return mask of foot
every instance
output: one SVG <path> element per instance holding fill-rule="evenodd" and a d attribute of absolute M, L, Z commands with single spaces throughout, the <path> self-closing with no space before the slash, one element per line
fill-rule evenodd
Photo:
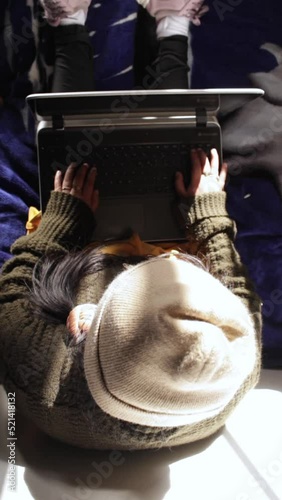
<path fill-rule="evenodd" d="M 74 23 L 76 23 L 75 15 L 78 11 L 84 13 L 84 21 L 85 20 L 87 13 L 91 0 L 40 0 L 41 5 L 43 6 L 44 10 L 45 17 L 48 23 L 53 26 L 57 26 L 61 24 L 61 21 L 69 17 L 74 16 Z M 82 18 L 83 16 L 79 15 L 79 24 L 82 24 Z"/>
<path fill-rule="evenodd" d="M 200 18 L 209 10 L 209 6 L 203 5 L 205 0 L 137 0 L 137 2 L 147 9 L 150 15 L 156 18 L 157 22 L 166 17 L 171 16 L 183 16 L 187 18 L 196 25 L 200 25 Z"/>
<path fill-rule="evenodd" d="M 176 35 L 170 37 L 164 38 L 159 41 L 159 50 L 157 58 L 153 64 L 154 76 L 154 82 L 151 87 L 155 89 L 188 89 L 188 76 L 189 68 L 187 60 L 188 44 L 188 39 L 186 36 Z"/>

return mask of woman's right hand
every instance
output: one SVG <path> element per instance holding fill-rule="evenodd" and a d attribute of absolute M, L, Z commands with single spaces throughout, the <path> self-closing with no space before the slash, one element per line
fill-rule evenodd
<path fill-rule="evenodd" d="M 95 166 L 91 167 L 85 163 L 79 167 L 73 162 L 67 169 L 64 175 L 61 171 L 57 171 L 54 181 L 54 190 L 65 193 L 80 199 L 86 203 L 93 213 L 95 213 L 99 204 L 99 193 L 97 189 L 95 189 L 95 183 L 97 174 L 97 170 Z"/>
<path fill-rule="evenodd" d="M 203 150 L 198 149 L 191 151 L 192 165 L 191 180 L 188 187 L 185 186 L 183 175 L 180 171 L 176 173 L 175 188 L 178 195 L 183 199 L 206 193 L 218 192 L 224 190 L 227 174 L 227 164 L 223 163 L 219 174 L 219 157 L 216 149 L 211 149 L 211 162 Z"/>

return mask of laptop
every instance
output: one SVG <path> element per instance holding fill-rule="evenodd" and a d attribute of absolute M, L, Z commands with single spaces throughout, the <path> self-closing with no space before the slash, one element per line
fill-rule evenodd
<path fill-rule="evenodd" d="M 97 187 L 100 193 L 100 204 L 96 214 L 97 225 L 93 239 L 100 241 L 118 239 L 132 230 L 136 231 L 144 241 L 152 242 L 169 241 L 181 241 L 185 239 L 184 229 L 177 222 L 175 216 L 176 197 L 174 187 L 175 172 L 179 170 L 183 172 L 185 183 L 189 184 L 191 173 L 191 148 L 202 148 L 209 155 L 211 148 L 216 148 L 222 161 L 222 139 L 218 116 L 221 106 L 232 109 L 232 99 L 241 104 L 264 94 L 261 89 L 203 89 L 199 90 L 149 90 L 32 94 L 27 97 L 27 101 L 37 120 L 37 142 L 39 177 L 40 209 L 44 211 L 52 189 L 55 172 L 59 169 L 64 172 L 71 162 L 96 164 L 97 170 Z"/>

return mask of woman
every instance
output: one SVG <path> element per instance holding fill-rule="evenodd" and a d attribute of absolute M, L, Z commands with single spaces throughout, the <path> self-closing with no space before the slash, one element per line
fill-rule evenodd
<path fill-rule="evenodd" d="M 178 445 L 206 437 L 219 429 L 243 396 L 258 380 L 260 365 L 260 341 L 261 329 L 260 304 L 233 244 L 235 225 L 226 212 L 223 188 L 226 172 L 225 166 L 218 177 L 218 158 L 214 151 L 211 165 L 200 151 L 193 154 L 193 174 L 190 186 L 186 189 L 181 174 L 176 178 L 176 191 L 187 203 L 187 232 L 190 248 L 208 262 L 209 272 L 201 268 L 198 263 L 181 253 L 165 254 L 132 265 L 133 259 L 101 254 L 97 250 L 72 254 L 72 250 L 89 243 L 94 225 L 94 213 L 98 205 L 98 194 L 95 190 L 95 170 L 83 165 L 78 171 L 71 165 L 63 179 L 59 173 L 55 179 L 55 187 L 39 228 L 33 233 L 16 241 L 12 248 L 14 257 L 4 265 L 0 281 L 1 358 L 6 369 L 4 384 L 7 392 L 15 393 L 17 408 L 32 420 L 45 432 L 62 441 L 85 448 L 105 448 L 136 449 Z M 49 253 L 49 258 L 34 271 L 36 265 Z"/>
<path fill-rule="evenodd" d="M 99 204 L 99 194 L 95 187 L 96 167 L 70 165 L 65 174 L 57 172 L 49 202 L 38 229 L 31 234 L 19 238 L 12 247 L 13 256 L 3 267 L 0 279 L 0 356 L 5 368 L 3 383 L 7 392 L 15 394 L 17 408 L 36 423 L 40 429 L 57 439 L 84 448 L 111 449 L 143 449 L 175 446 L 207 437 L 222 427 L 230 414 L 242 398 L 257 382 L 260 369 L 261 305 L 233 243 L 236 232 L 235 224 L 228 216 L 224 189 L 227 169 L 225 164 L 220 168 L 217 151 L 213 150 L 210 161 L 201 150 L 192 151 L 192 169 L 190 186 L 185 186 L 182 174 L 178 173 L 175 179 L 175 189 L 179 199 L 180 217 L 186 227 L 187 243 L 181 248 L 177 245 L 170 249 L 141 242 L 136 234 L 128 240 L 98 247 L 89 246 L 95 226 L 95 213 Z M 57 60 L 67 60 L 62 54 Z"/>

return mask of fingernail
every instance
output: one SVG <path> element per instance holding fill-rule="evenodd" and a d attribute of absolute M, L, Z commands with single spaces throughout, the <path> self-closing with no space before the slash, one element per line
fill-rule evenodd
<path fill-rule="evenodd" d="M 87 163 L 83 163 L 83 167 L 89 167 L 89 164 Z"/>

